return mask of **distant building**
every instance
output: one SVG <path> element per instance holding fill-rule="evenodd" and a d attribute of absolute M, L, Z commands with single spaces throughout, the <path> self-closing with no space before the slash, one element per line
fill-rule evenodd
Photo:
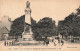
<path fill-rule="evenodd" d="M 6 27 L 10 32 L 12 21 L 11 23 L 11 18 L 10 18 L 7 16 L 3 16 L 2 19 L 2 23 L 3 27 Z"/>
<path fill-rule="evenodd" d="M 3 27 L 2 30 L 2 40 L 7 40 L 9 36 L 10 31 L 5 27 Z"/>
<path fill-rule="evenodd" d="M 8 36 L 10 32 L 12 21 L 11 23 L 11 18 L 7 17 L 9 16 L 6 16 L 2 17 L 2 18 L 0 22 L 0 40 L 8 39 Z"/>

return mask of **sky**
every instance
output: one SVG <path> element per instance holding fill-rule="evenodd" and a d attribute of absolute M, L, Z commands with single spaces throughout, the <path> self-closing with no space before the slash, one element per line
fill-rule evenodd
<path fill-rule="evenodd" d="M 76 10 L 80 5 L 80 0 L 28 0 L 30 3 L 30 7 L 32 11 L 31 15 L 33 19 L 37 21 L 37 22 L 41 19 L 45 17 L 49 17 L 56 21 L 56 26 L 58 23 L 58 21 L 63 20 L 64 20 L 65 16 L 66 17 L 73 12 L 76 12 Z M 0 20 L 1 22 L 1 18 L 5 15 L 10 17 L 12 21 L 17 18 L 20 17 L 20 16 L 25 14 L 24 9 L 25 11 L 26 5 L 27 0 L 0 0 Z"/>

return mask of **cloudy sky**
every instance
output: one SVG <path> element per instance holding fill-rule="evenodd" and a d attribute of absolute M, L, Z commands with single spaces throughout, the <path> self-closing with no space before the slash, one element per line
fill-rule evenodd
<path fill-rule="evenodd" d="M 30 1 L 30 6 L 32 10 L 31 16 L 32 16 L 34 20 L 38 21 L 44 17 L 49 17 L 56 21 L 56 25 L 60 19 L 61 20 L 62 20 L 71 13 L 77 11 L 75 10 L 79 7 L 80 3 L 80 0 L 29 0 L 27 1 Z M 5 0 L 0 0 L 0 21 L 2 16 L 3 17 L 5 15 L 6 15 L 10 17 L 12 21 L 17 18 L 20 17 L 20 16 L 25 14 L 24 9 L 25 11 L 26 5 L 27 0 Z"/>

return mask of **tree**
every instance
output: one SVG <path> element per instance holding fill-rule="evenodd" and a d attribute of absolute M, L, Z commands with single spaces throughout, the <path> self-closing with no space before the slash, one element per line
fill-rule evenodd
<path fill-rule="evenodd" d="M 9 35 L 12 36 L 21 36 L 23 31 L 24 31 L 24 21 L 25 15 L 22 16 L 14 20 L 11 26 L 11 30 Z"/>
<path fill-rule="evenodd" d="M 56 30 L 55 32 L 56 27 L 55 25 L 55 21 L 52 20 L 52 19 L 53 18 L 45 17 L 38 22 L 36 28 L 37 26 L 35 34 L 37 34 L 36 37 L 35 35 L 36 39 L 38 38 L 41 38 L 37 40 L 43 40 L 42 39 L 42 37 L 47 37 L 56 35 Z"/>
<path fill-rule="evenodd" d="M 65 35 L 70 36 L 68 35 L 76 36 L 80 36 L 80 15 L 79 17 L 80 13 L 80 8 L 78 8 L 77 11 L 77 13 L 72 13 L 68 16 L 62 21 L 59 21 L 58 26 L 58 31 L 65 36 Z"/>

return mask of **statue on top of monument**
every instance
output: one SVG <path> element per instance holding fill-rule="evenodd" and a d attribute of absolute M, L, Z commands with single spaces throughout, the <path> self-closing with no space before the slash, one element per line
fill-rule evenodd
<path fill-rule="evenodd" d="M 26 8 L 30 8 L 30 2 L 28 0 L 26 3 Z"/>

